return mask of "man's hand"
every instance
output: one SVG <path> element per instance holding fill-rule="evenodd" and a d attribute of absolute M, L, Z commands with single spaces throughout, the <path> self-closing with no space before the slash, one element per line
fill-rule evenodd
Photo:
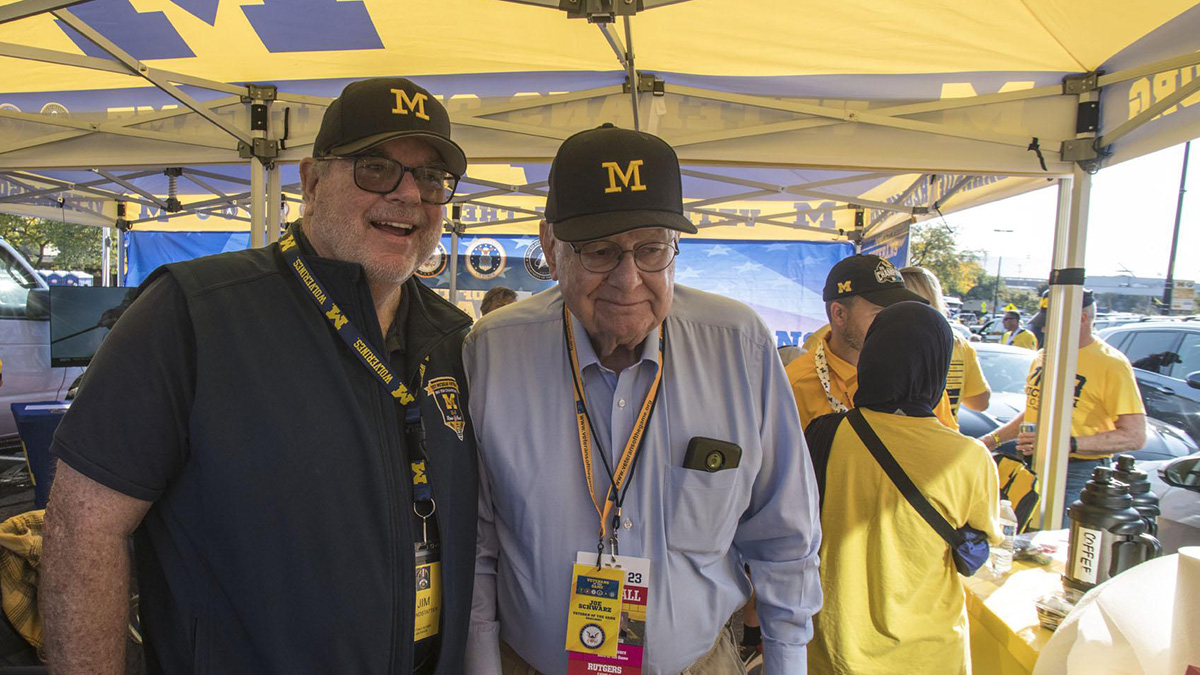
<path fill-rule="evenodd" d="M 46 515 L 39 602 L 44 624 L 46 657 L 53 675 L 120 675 L 124 672 L 125 637 L 129 608 L 129 586 L 130 564 L 127 539 L 152 504 L 116 492 L 84 476 L 63 463 L 59 462 Z"/>

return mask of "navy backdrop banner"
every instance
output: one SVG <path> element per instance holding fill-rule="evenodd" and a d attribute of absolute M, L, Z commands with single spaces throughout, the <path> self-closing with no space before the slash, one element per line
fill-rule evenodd
<path fill-rule="evenodd" d="M 837 261 L 853 253 L 852 245 L 842 242 L 756 241 L 683 239 L 676 265 L 675 282 L 742 301 L 755 310 L 775 333 L 778 346 L 800 344 L 806 335 L 826 323 L 821 291 L 828 272 Z M 488 289 L 501 285 L 514 289 L 522 298 L 553 286 L 537 236 L 465 236 L 458 240 L 457 290 L 459 306 L 477 318 L 479 302 Z M 127 285 L 136 285 L 161 264 L 247 247 L 248 232 L 134 232 L 128 234 L 128 258 Z M 449 297 L 451 237 L 445 235 L 434 254 L 416 271 L 424 283 Z M 884 251 L 902 262 L 907 246 L 905 236 L 902 243 L 889 242 Z"/>

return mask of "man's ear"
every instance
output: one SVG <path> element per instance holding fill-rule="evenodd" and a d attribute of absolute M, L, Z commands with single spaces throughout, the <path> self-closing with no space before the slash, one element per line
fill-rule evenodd
<path fill-rule="evenodd" d="M 839 330 L 845 326 L 847 322 L 848 309 L 844 303 L 835 300 L 830 302 L 829 309 L 829 320 L 831 327 L 837 327 Z"/>
<path fill-rule="evenodd" d="M 303 199 L 305 203 L 314 203 L 316 187 L 319 180 L 316 162 L 313 158 L 308 157 L 301 160 L 299 167 L 300 180 L 302 189 Z"/>
<path fill-rule="evenodd" d="M 549 267 L 552 280 L 558 281 L 557 268 L 557 249 L 561 244 L 553 235 L 551 226 L 545 219 L 541 219 L 539 226 L 539 236 L 540 242 L 546 262 Z"/>

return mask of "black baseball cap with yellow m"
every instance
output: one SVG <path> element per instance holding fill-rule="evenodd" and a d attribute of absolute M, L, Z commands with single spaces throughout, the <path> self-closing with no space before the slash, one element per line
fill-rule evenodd
<path fill-rule="evenodd" d="M 406 137 L 418 138 L 430 144 L 440 155 L 448 170 L 461 177 L 467 169 L 467 159 L 463 150 L 451 138 L 451 123 L 447 110 L 431 93 L 406 78 L 391 77 L 369 79 L 349 83 L 326 110 L 317 136 L 313 145 L 313 156 L 317 158 L 332 156 L 349 156 L 395 138 Z"/>
<path fill-rule="evenodd" d="M 640 228 L 659 227 L 695 234 L 698 230 L 684 215 L 681 173 L 677 154 L 664 140 L 647 133 L 619 128 L 607 123 L 599 127 L 579 132 L 566 139 L 558 150 L 551 166 L 545 218 L 552 226 L 555 238 L 566 243 L 603 238 Z"/>
<path fill-rule="evenodd" d="M 911 290 L 907 289 L 900 273 L 892 263 L 886 259 L 875 255 L 861 254 L 847 257 L 835 264 L 827 277 L 823 292 L 823 299 L 826 303 L 836 300 L 857 296 L 883 308 L 902 301 L 914 301 L 929 304 L 925 298 Z"/>

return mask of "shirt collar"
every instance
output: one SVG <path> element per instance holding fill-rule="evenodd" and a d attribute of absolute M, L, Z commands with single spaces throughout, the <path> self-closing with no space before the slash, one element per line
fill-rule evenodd
<path fill-rule="evenodd" d="M 572 329 L 576 345 L 578 362 L 581 374 L 589 367 L 593 365 L 602 370 L 608 370 L 600 361 L 591 342 L 586 330 L 577 316 L 571 314 Z M 657 343 L 653 338 L 657 336 L 658 330 L 657 326 L 641 343 L 639 349 L 641 357 L 638 363 L 649 361 L 658 365 L 659 359 L 659 351 L 657 347 Z"/>
<path fill-rule="evenodd" d="M 826 360 L 830 368 L 839 381 L 843 382 L 847 382 L 857 377 L 857 367 L 844 360 L 835 353 L 829 346 L 829 334 L 824 338 L 825 342 L 825 348 Z"/>

